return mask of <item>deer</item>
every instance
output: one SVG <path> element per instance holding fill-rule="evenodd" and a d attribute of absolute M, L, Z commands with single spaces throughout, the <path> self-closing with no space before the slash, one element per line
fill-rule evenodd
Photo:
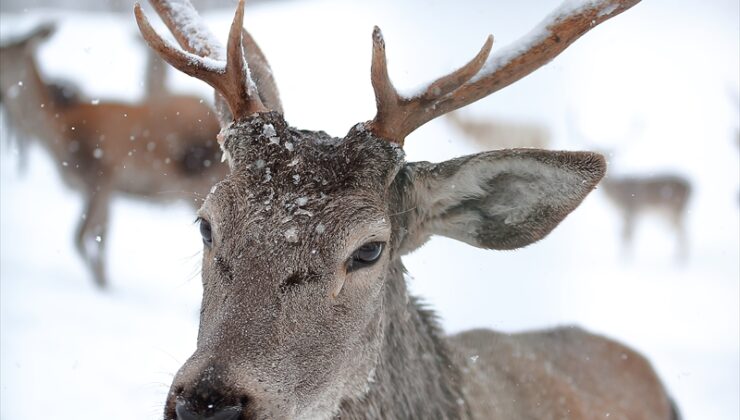
<path fill-rule="evenodd" d="M 621 220 L 621 244 L 623 257 L 630 257 L 634 243 L 634 234 L 639 221 L 649 215 L 654 215 L 667 222 L 676 238 L 675 260 L 679 263 L 683 263 L 688 259 L 689 247 L 686 219 L 692 192 L 691 182 L 683 173 L 670 171 L 647 174 L 613 174 L 611 170 L 600 182 L 601 190 L 609 202 L 619 213 Z M 570 136 L 589 146 L 590 150 L 597 150 L 613 159 L 618 153 L 591 143 L 588 138 L 578 127 L 573 114 L 569 114 L 567 121 Z M 639 132 L 643 129 L 644 123 L 640 121 L 633 121 L 630 134 L 625 137 L 634 138 L 639 137 Z M 610 164 L 611 169 L 616 165 Z"/>
<path fill-rule="evenodd" d="M 458 111 L 446 114 L 447 121 L 479 148 L 483 150 L 517 148 L 546 148 L 550 142 L 550 133 L 546 128 L 540 125 L 531 123 L 520 123 L 508 121 L 501 119 L 478 119 L 465 116 Z"/>
<path fill-rule="evenodd" d="M 621 240 L 622 255 L 625 259 L 631 256 L 634 243 L 634 235 L 638 221 L 649 215 L 654 215 L 667 222 L 676 239 L 675 261 L 682 264 L 688 259 L 689 247 L 686 218 L 692 191 L 691 180 L 679 172 L 670 171 L 647 174 L 612 174 L 615 164 L 610 164 L 611 169 L 600 182 L 601 189 L 609 202 L 619 213 L 621 220 Z M 596 150 L 612 159 L 619 154 L 612 149 L 602 147 L 590 141 L 589 137 L 579 129 L 574 113 L 570 112 L 567 117 L 569 136 L 588 146 L 592 150 Z M 639 138 L 644 128 L 644 121 L 634 120 L 631 124 L 630 131 L 623 137 L 632 139 Z"/>
<path fill-rule="evenodd" d="M 199 98 L 192 96 L 172 95 L 131 104 L 104 100 L 84 100 L 60 101 L 55 87 L 44 81 L 35 58 L 36 47 L 54 33 L 53 26 L 43 25 L 24 37 L 0 47 L 0 89 L 9 124 L 16 135 L 25 143 L 35 138 L 51 156 L 65 185 L 81 194 L 85 203 L 75 235 L 75 247 L 98 287 L 105 288 L 108 283 L 105 268 L 105 249 L 111 197 L 118 194 L 155 202 L 186 201 L 196 209 L 213 185 L 227 174 L 229 168 L 220 162 L 221 152 L 216 140 L 219 124 L 211 108 Z"/>
<path fill-rule="evenodd" d="M 274 78 L 253 78 L 253 74 L 271 74 L 265 56 L 250 50 L 257 45 L 243 26 L 244 0 L 239 1 L 225 46 L 217 42 L 188 0 L 149 0 L 178 44 L 166 40 L 155 30 L 138 2 L 133 11 L 144 40 L 172 66 L 214 87 L 221 129 L 218 138 L 231 172 L 211 190 L 197 214 L 203 245 L 201 314 L 196 349 L 174 377 L 164 405 L 164 419 L 531 419 L 677 419 L 677 414 L 666 391 L 647 359 L 623 344 L 575 327 L 511 334 L 478 329 L 445 336 L 433 312 L 408 293 L 402 256 L 422 246 L 433 235 L 447 236 L 479 248 L 513 250 L 541 240 L 596 187 L 607 166 L 599 153 L 518 149 L 487 151 L 438 163 L 406 162 L 403 147 L 406 137 L 428 121 L 483 98 L 529 74 L 551 60 L 591 28 L 635 5 L 639 0 L 604 0 L 564 4 L 541 23 L 539 32 L 504 52 L 491 55 L 492 35 L 470 62 L 430 83 L 413 97 L 401 96 L 389 79 L 383 34 L 377 26 L 372 33 L 371 81 L 377 106 L 375 118 L 352 126 L 343 138 L 291 127 L 284 118 Z"/>
<path fill-rule="evenodd" d="M 668 174 L 611 176 L 607 175 L 601 183 L 602 189 L 608 199 L 620 213 L 622 221 L 622 230 L 621 237 L 624 255 L 628 255 L 633 245 L 634 233 L 637 221 L 649 213 L 655 213 L 667 220 L 675 233 L 677 241 L 676 259 L 680 262 L 686 261 L 688 254 L 688 241 L 686 229 L 686 218 L 692 190 L 690 181 L 680 174 L 666 173 Z"/>

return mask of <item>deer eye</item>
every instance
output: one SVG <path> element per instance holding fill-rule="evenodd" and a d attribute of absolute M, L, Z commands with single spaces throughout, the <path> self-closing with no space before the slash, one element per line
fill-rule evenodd
<path fill-rule="evenodd" d="M 350 258 L 347 265 L 347 272 L 351 272 L 363 268 L 371 266 L 378 261 L 383 251 L 384 243 L 380 242 L 371 242 L 363 245 L 354 252 Z"/>
<path fill-rule="evenodd" d="M 212 231 L 210 223 L 206 220 L 202 218 L 198 218 L 199 225 L 199 229 L 202 237 L 203 242 L 206 247 L 211 248 L 213 243 L 212 238 Z"/>

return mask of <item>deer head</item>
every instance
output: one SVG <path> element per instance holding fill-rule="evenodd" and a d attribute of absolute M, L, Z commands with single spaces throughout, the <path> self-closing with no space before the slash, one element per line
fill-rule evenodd
<path fill-rule="evenodd" d="M 15 39 L 0 46 L 0 104 L 4 105 L 3 112 L 10 114 L 9 109 L 13 101 L 26 95 L 31 95 L 35 94 L 41 97 L 48 98 L 48 102 L 53 102 L 53 97 L 46 89 L 42 89 L 40 79 L 34 57 L 39 46 L 54 34 L 56 27 L 54 23 L 48 22 L 40 25 L 24 36 Z M 37 121 L 30 118 L 16 122 L 11 118 L 7 119 L 12 128 L 25 133 L 48 133 L 48 124 L 41 124 Z M 18 114 L 33 115 L 39 113 L 38 106 L 25 106 L 18 110 Z M 25 148 L 23 142 L 18 141 L 20 155 L 25 155 Z M 14 133 L 8 137 L 18 137 Z"/>
<path fill-rule="evenodd" d="M 492 44 L 491 36 L 471 62 L 434 82 L 412 99 L 399 95 L 388 78 L 382 32 L 373 30 L 371 79 L 378 104 L 374 120 L 353 126 L 344 138 L 332 138 L 325 133 L 294 129 L 286 123 L 266 60 L 242 26 L 244 0 L 239 2 L 225 52 L 212 38 L 187 0 L 151 1 L 182 48 L 165 41 L 153 30 L 138 4 L 134 10 L 142 34 L 151 47 L 176 68 L 213 86 L 223 110 L 220 142 L 231 169 L 230 176 L 215 186 L 198 213 L 204 243 L 202 272 L 203 294 L 197 350 L 176 375 L 166 404 L 165 417 L 183 419 L 218 418 L 331 418 L 348 404 L 366 399 L 383 354 L 402 344 L 387 339 L 396 322 L 395 315 L 417 310 L 405 295 L 400 257 L 422 245 L 432 235 L 444 235 L 485 249 L 515 249 L 544 238 L 593 189 L 606 170 L 603 158 L 593 153 L 532 150 L 505 150 L 481 153 L 440 163 L 406 162 L 402 148 L 405 137 L 427 121 L 475 101 L 515 81 L 552 59 L 592 26 L 631 7 L 637 1 L 607 0 L 570 8 L 568 14 L 552 14 L 546 34 L 517 52 L 487 60 Z"/>
<path fill-rule="evenodd" d="M 0 92 L 9 92 L 11 96 L 18 93 L 17 92 L 24 85 L 17 82 L 27 80 L 28 75 L 26 70 L 28 66 L 27 61 L 32 60 L 36 49 L 40 43 L 49 38 L 55 33 L 55 24 L 48 22 L 37 27 L 25 36 L 11 41 L 0 47 L 0 59 L 2 72 L 0 74 Z"/>

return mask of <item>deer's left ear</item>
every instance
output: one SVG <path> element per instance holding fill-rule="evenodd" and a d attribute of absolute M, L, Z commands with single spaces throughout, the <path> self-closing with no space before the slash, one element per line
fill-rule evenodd
<path fill-rule="evenodd" d="M 419 247 L 432 235 L 443 235 L 478 247 L 490 249 L 516 249 L 540 240 L 555 228 L 585 197 L 596 185 L 605 173 L 606 163 L 601 155 L 583 152 L 557 152 L 529 149 L 516 149 L 480 153 L 436 164 L 426 162 L 408 163 L 395 179 L 392 213 L 401 229 L 397 251 L 402 255 Z"/>

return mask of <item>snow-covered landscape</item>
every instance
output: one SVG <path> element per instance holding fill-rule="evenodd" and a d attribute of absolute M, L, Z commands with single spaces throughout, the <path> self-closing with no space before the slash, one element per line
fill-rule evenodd
<path fill-rule="evenodd" d="M 611 174 L 679 174 L 691 180 L 693 190 L 688 215 L 689 260 L 675 262 L 676 241 L 666 221 L 657 216 L 640 220 L 631 257 L 621 255 L 619 214 L 598 189 L 545 240 L 521 250 L 500 252 L 482 250 L 439 237 L 405 259 L 412 289 L 436 309 L 449 333 L 480 326 L 511 332 L 573 323 L 626 343 L 644 353 L 655 366 L 686 419 L 734 420 L 740 418 L 740 148 L 740 6 L 737 1 L 648 0 L 588 33 L 548 65 L 519 82 L 463 110 L 463 115 L 545 125 L 552 134 L 550 149 L 608 149 Z M 22 171 L 17 149 L 3 140 L 0 149 L 0 419 L 159 419 L 172 376 L 195 348 L 200 296 L 200 238 L 191 207 L 183 203 L 157 205 L 121 196 L 114 199 L 107 245 L 110 290 L 98 291 L 71 242 L 81 211 L 81 198 L 65 186 L 48 154 L 35 144 Z M 369 75 L 372 27 L 383 28 L 391 76 L 399 87 L 413 88 L 467 62 L 490 32 L 495 36 L 494 51 L 523 36 L 560 3 L 556 0 L 496 1 L 383 0 L 372 2 L 329 0 L 286 0 L 247 5 L 245 24 L 268 56 L 279 86 L 289 124 L 342 137 L 353 124 L 372 118 L 375 105 Z M 144 44 L 139 40 L 132 14 L 33 9 L 22 13 L 0 14 L 0 44 L 49 20 L 58 21 L 58 32 L 38 50 L 42 73 L 49 78 L 74 80 L 90 99 L 134 101 L 143 95 Z M 422 127 L 406 140 L 407 159 L 437 161 L 480 151 L 442 117 Z M 171 71 L 171 89 L 212 98 L 206 85 Z M 212 30 L 224 40 L 233 9 L 203 12 Z M 7 122 L 3 120 L 0 134 L 5 138 Z"/>

